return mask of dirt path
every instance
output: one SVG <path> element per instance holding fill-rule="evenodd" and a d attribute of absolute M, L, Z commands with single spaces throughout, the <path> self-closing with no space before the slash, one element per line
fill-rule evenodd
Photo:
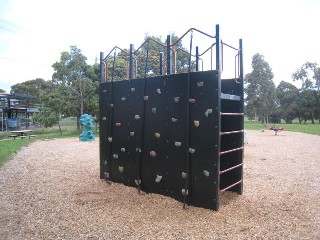
<path fill-rule="evenodd" d="M 170 198 L 154 194 L 138 195 L 136 189 L 117 184 L 108 185 L 105 181 L 99 179 L 99 142 L 86 143 L 73 139 L 62 139 L 46 141 L 37 141 L 24 148 L 0 169 L 0 239 L 320 239 L 320 136 L 309 135 L 300 133 L 282 132 L 275 136 L 273 132 L 247 131 L 248 143 L 245 147 L 244 174 L 244 194 L 240 196 L 230 193 L 223 193 L 219 212 L 189 206 L 188 211 L 182 210 L 182 204 Z"/>

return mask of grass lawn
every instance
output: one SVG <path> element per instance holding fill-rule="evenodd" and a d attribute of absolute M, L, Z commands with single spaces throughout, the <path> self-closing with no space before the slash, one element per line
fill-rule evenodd
<path fill-rule="evenodd" d="M 12 140 L 0 141 L 0 147 L 1 151 L 0 156 L 0 166 L 1 166 L 15 153 L 22 148 L 22 147 L 31 142 L 27 139 L 15 139 L 17 140 Z"/>
<path fill-rule="evenodd" d="M 35 130 L 32 134 L 36 135 L 36 137 L 29 140 L 28 138 L 24 139 L 22 139 L 16 138 L 16 140 L 10 139 L 7 140 L 7 136 L 11 134 L 9 133 L 2 133 L 0 136 L 0 166 L 2 166 L 6 161 L 10 159 L 10 157 L 18 151 L 25 145 L 26 145 L 35 140 L 40 140 L 56 138 L 75 137 L 79 137 L 79 131 L 75 129 L 72 129 L 62 130 L 62 135 L 60 134 L 59 129 L 51 129 L 49 130 L 46 129 L 42 130 Z M 97 135 L 96 132 L 95 135 Z"/>
<path fill-rule="evenodd" d="M 295 121 L 291 124 L 287 124 L 283 123 L 279 124 L 267 124 L 267 128 L 271 127 L 269 126 L 280 127 L 280 126 L 284 127 L 285 131 L 289 131 L 306 133 L 311 134 L 320 135 L 320 125 L 319 123 L 313 124 L 309 123 L 305 124 L 300 124 L 299 122 Z M 264 125 L 260 122 L 245 120 L 244 124 L 246 130 L 256 130 L 265 129 Z"/>

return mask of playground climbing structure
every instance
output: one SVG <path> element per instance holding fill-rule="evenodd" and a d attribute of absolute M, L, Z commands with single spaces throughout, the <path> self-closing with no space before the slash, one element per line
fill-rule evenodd
<path fill-rule="evenodd" d="M 243 124 L 243 77 L 242 42 L 240 38 L 238 49 L 223 42 L 220 37 L 219 25 L 216 25 L 216 35 L 212 36 L 193 28 L 187 31 L 182 37 L 190 33 L 189 66 L 187 73 L 172 73 L 172 58 L 173 46 L 168 35 L 167 44 L 163 46 L 165 53 L 159 53 L 159 76 L 134 79 L 135 74 L 134 59 L 135 54 L 132 43 L 128 55 L 128 78 L 118 82 L 106 78 L 106 64 L 112 51 L 106 57 L 100 52 L 100 71 L 101 75 L 100 96 L 100 178 L 104 178 L 109 182 L 117 182 L 130 186 L 137 187 L 138 192 L 156 193 L 171 197 L 183 203 L 183 209 L 190 205 L 218 210 L 220 196 L 225 190 L 243 194 L 243 139 L 244 135 Z M 194 31 L 206 36 L 212 40 L 211 50 L 214 49 L 216 61 L 215 70 L 200 71 L 198 62 L 201 56 L 197 45 L 196 54 L 192 56 L 192 35 Z M 231 79 L 221 79 L 223 63 L 223 45 L 231 48 L 235 51 L 234 58 L 235 77 Z M 191 58 L 195 58 L 195 72 L 191 68 Z M 148 50 L 145 64 L 147 68 L 148 62 Z M 144 44 L 148 44 L 150 40 L 146 40 Z"/>

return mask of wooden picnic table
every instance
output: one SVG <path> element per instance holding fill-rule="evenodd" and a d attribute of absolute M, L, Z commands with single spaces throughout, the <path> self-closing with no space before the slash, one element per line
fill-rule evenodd
<path fill-rule="evenodd" d="M 31 137 L 35 137 L 35 135 L 30 135 L 29 133 L 33 132 L 33 130 L 17 130 L 13 131 L 9 131 L 13 134 L 8 136 L 11 137 L 15 138 L 14 139 L 18 137 L 22 139 L 25 138 L 29 137 L 30 140 Z"/>

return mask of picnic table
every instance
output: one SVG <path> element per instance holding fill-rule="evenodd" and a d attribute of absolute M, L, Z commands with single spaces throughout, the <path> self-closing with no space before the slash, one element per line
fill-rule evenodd
<path fill-rule="evenodd" d="M 11 132 L 11 136 L 10 134 L 9 137 L 13 137 L 15 141 L 15 137 L 16 139 L 17 137 L 22 139 L 27 138 L 35 137 L 37 135 L 31 135 L 30 133 L 34 131 L 32 130 L 17 130 L 13 131 L 9 131 Z"/>

